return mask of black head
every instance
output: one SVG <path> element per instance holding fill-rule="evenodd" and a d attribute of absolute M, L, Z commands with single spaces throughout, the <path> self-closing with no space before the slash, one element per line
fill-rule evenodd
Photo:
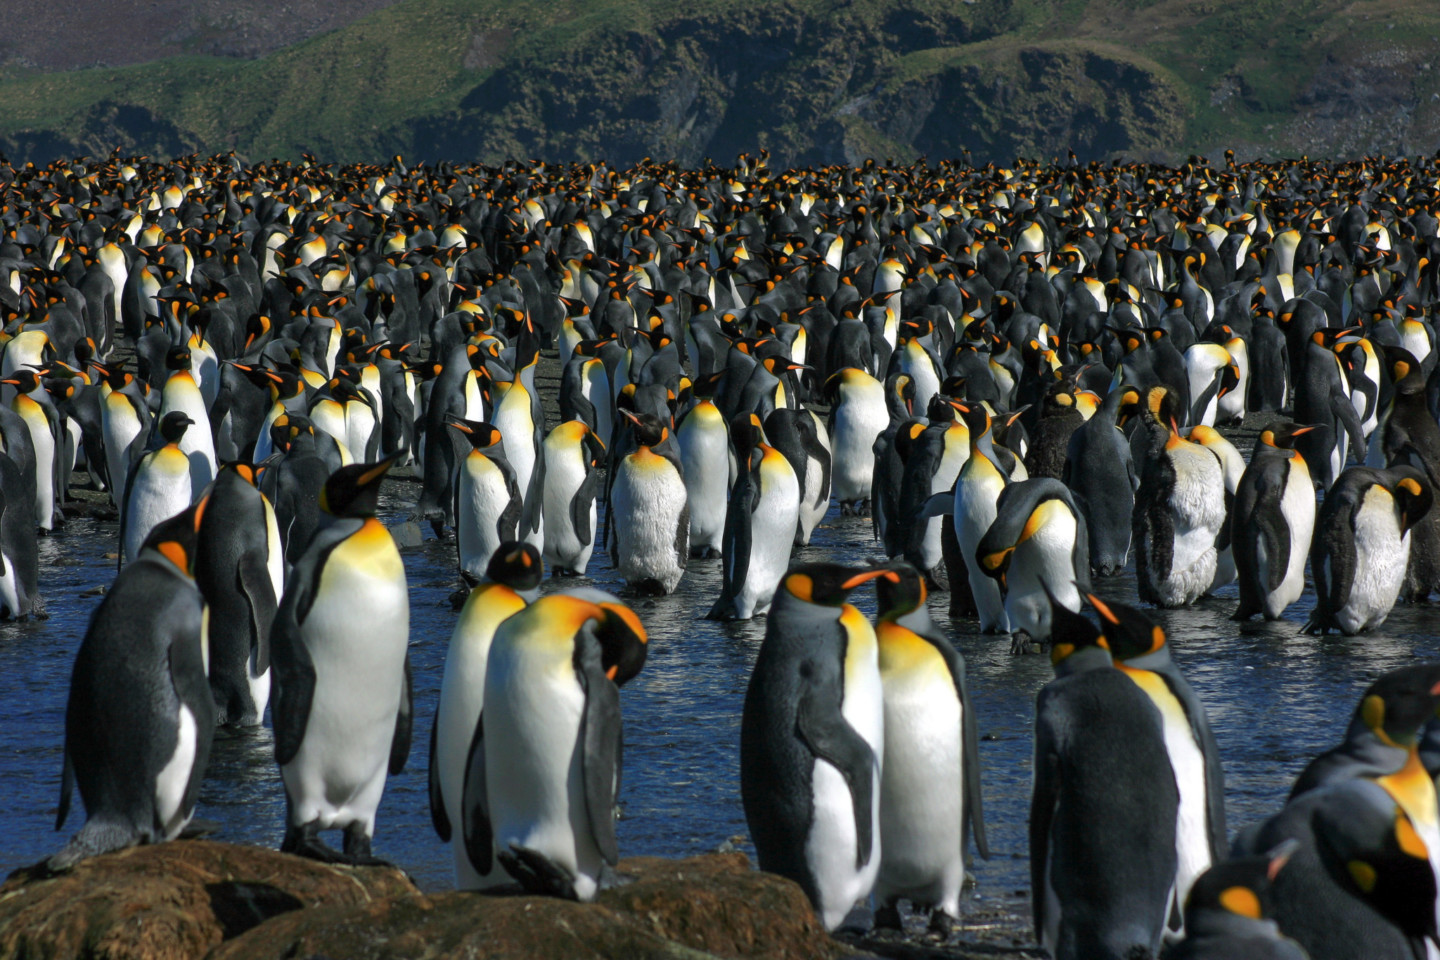
<path fill-rule="evenodd" d="M 1426 376 L 1419 362 L 1411 352 L 1399 346 L 1387 345 L 1382 348 L 1392 381 L 1399 392 L 1412 393 L 1424 390 L 1426 385 Z"/>
<path fill-rule="evenodd" d="M 878 606 L 877 612 L 881 620 L 894 620 L 924 606 L 928 597 L 924 578 L 915 567 L 907 563 L 899 563 L 890 567 L 888 573 L 894 574 L 875 578 Z"/>
<path fill-rule="evenodd" d="M 483 450 L 491 447 L 501 442 L 503 437 L 499 428 L 488 422 L 472 421 L 452 416 L 446 418 L 446 426 L 465 437 L 475 450 Z"/>
<path fill-rule="evenodd" d="M 395 454 L 375 463 L 352 464 L 335 471 L 326 481 L 319 497 L 319 507 L 327 513 L 338 517 L 361 518 L 374 516 L 377 510 L 381 481 L 399 454 Z"/>
<path fill-rule="evenodd" d="M 1115 660 L 1124 661 L 1160 651 L 1166 645 L 1166 635 L 1164 629 L 1144 612 L 1136 608 L 1116 602 L 1103 600 L 1092 594 L 1085 594 L 1086 600 L 1099 616 L 1102 635 Z"/>
<path fill-rule="evenodd" d="M 1408 747 L 1415 742 L 1419 731 L 1440 710 L 1440 662 L 1405 667 L 1386 673 L 1368 688 L 1356 711 L 1356 717 L 1382 741 L 1392 745 Z"/>
<path fill-rule="evenodd" d="M 1213 865 L 1195 881 L 1189 893 L 1185 909 L 1187 919 L 1197 911 L 1214 910 L 1258 920 L 1269 914 L 1271 884 L 1299 844 L 1290 839 L 1265 855 L 1238 858 L 1220 862 Z"/>
<path fill-rule="evenodd" d="M 641 446 L 652 447 L 663 442 L 669 435 L 668 427 L 657 417 L 648 413 L 638 413 L 628 410 L 621 410 L 620 413 L 633 423 L 636 441 Z"/>
<path fill-rule="evenodd" d="M 1297 438 L 1316 429 L 1313 425 L 1302 425 L 1289 421 L 1285 421 L 1272 425 L 1260 433 L 1257 443 L 1281 449 L 1293 450 Z"/>
<path fill-rule="evenodd" d="M 1424 472 L 1410 465 L 1402 464 L 1390 468 L 1389 472 L 1394 478 L 1391 488 L 1391 492 L 1401 510 L 1401 529 L 1402 535 L 1426 516 L 1433 505 L 1433 488 Z"/>
<path fill-rule="evenodd" d="M 1177 430 L 1180 417 L 1179 403 L 1173 392 L 1163 385 L 1157 385 L 1149 388 L 1144 394 L 1143 405 L 1148 417 L 1167 430 Z"/>
<path fill-rule="evenodd" d="M 499 545 L 489 561 L 485 573 L 486 579 L 508 586 L 517 591 L 532 591 L 538 589 L 543 578 L 543 564 L 539 551 L 531 544 L 518 541 L 505 541 Z"/>
<path fill-rule="evenodd" d="M 191 369 L 191 355 L 189 350 L 183 347 L 173 346 L 166 351 L 165 362 L 166 369 L 174 371 Z"/>
<path fill-rule="evenodd" d="M 1107 641 L 1095 623 L 1082 614 L 1071 610 L 1056 599 L 1047 586 L 1042 583 L 1045 588 L 1051 607 L 1051 662 L 1057 667 L 1079 650 L 1090 648 L 1108 649 Z"/>
<path fill-rule="evenodd" d="M 16 387 L 18 392 L 28 394 L 35 390 L 41 383 L 40 373 L 30 368 L 19 368 L 13 372 L 10 377 L 0 382 L 9 385 Z"/>
<path fill-rule="evenodd" d="M 168 443 L 178 443 L 186 432 L 189 426 L 193 425 L 194 421 L 181 411 L 172 411 L 164 416 L 161 420 L 159 426 L 160 435 Z"/>
<path fill-rule="evenodd" d="M 819 605 L 837 607 L 844 603 L 852 590 L 869 581 L 882 577 L 897 583 L 901 578 L 899 574 L 889 567 L 857 569 L 837 564 L 823 563 L 806 563 L 792 566 L 781 582 L 781 588 L 800 601 Z"/>
<path fill-rule="evenodd" d="M 154 551 L 172 564 L 188 577 L 193 577 L 193 566 L 198 544 L 198 533 L 208 497 L 182 512 L 154 526 L 143 544 L 141 552 Z"/>

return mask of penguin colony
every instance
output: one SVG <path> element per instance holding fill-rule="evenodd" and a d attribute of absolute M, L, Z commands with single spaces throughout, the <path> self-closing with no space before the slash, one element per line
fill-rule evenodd
<path fill-rule="evenodd" d="M 926 613 L 932 591 L 1020 652 L 1048 645 L 1057 676 L 1038 696 L 1030 841 L 1036 937 L 1055 957 L 1421 957 L 1438 950 L 1440 667 L 1396 670 L 1368 690 L 1342 743 L 1308 767 L 1282 812 L 1228 840 L 1222 772 L 1203 706 L 1170 660 L 1163 630 L 1138 609 L 1098 599 L 1091 584 L 1134 563 L 1141 602 L 1175 608 L 1238 582 L 1237 618 L 1281 619 L 1311 579 L 1318 600 L 1305 630 L 1359 634 L 1440 588 L 1440 421 L 1433 307 L 1440 295 L 1440 160 L 1161 166 L 1130 164 L 866 166 L 770 171 L 763 153 L 731 167 L 419 166 L 106 158 L 0 168 L 0 565 L 0 610 L 16 619 L 38 613 L 37 538 L 63 522 L 72 471 L 83 465 L 121 515 L 120 571 L 81 643 L 70 688 L 59 826 L 78 785 L 87 823 L 49 866 L 188 832 L 215 725 L 272 723 L 288 812 L 283 849 L 339 863 L 367 864 L 385 780 L 408 762 L 412 724 L 408 592 L 399 551 L 376 515 L 382 477 L 416 477 L 419 516 L 453 537 L 468 592 L 451 640 L 429 765 L 432 822 L 454 849 L 456 882 L 592 899 L 618 859 L 613 818 L 623 748 L 618 689 L 644 666 L 646 629 L 618 598 L 580 586 L 539 597 L 543 575 L 584 576 L 599 537 L 633 593 L 671 593 L 693 562 L 721 562 L 724 582 L 711 618 L 768 617 L 741 719 L 742 796 L 761 866 L 798 881 L 829 929 L 872 894 L 879 925 L 899 926 L 902 899 L 952 928 L 973 844 L 987 856 L 974 716 L 961 657 Z M 790 564 L 835 499 L 844 515 L 868 514 L 889 565 Z M 548 427 L 535 375 L 542 349 L 561 360 L 560 420 Z M 1254 450 L 1239 450 L 1215 428 L 1266 413 Z M 878 590 L 877 624 L 847 602 L 866 583 Z"/>

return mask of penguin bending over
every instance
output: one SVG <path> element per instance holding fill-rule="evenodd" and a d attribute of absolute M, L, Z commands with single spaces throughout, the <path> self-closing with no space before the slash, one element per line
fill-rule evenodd
<path fill-rule="evenodd" d="M 204 507 L 197 506 L 156 525 L 131 564 L 121 571 L 93 615 L 75 660 L 67 706 L 65 747 L 57 830 L 65 825 L 73 786 L 78 785 L 87 813 L 86 823 L 67 846 L 46 862 L 51 871 L 66 870 L 85 858 L 135 845 L 175 839 L 191 821 L 214 731 L 214 706 L 206 676 L 208 655 L 206 606 L 190 575 Z"/>
<path fill-rule="evenodd" d="M 1433 491 L 1426 475 L 1415 467 L 1400 465 L 1385 471 L 1362 466 L 1347 468 L 1328 491 L 1317 518 L 1309 562 L 1317 601 L 1304 631 L 1321 635 L 1335 629 L 1350 637 L 1383 624 L 1399 595 L 1410 559 L 1410 529 L 1427 515 L 1433 505 Z"/>
<path fill-rule="evenodd" d="M 533 546 L 512 540 L 502 543 L 492 556 L 485 572 L 487 578 L 470 590 L 450 639 L 429 753 L 429 799 L 432 822 L 440 839 L 452 845 L 456 889 L 482 889 L 506 882 L 505 875 L 492 869 L 482 874 L 471 859 L 462 833 L 467 814 L 462 804 L 466 770 L 483 705 L 487 662 L 495 631 L 505 620 L 522 609 L 537 596 L 543 573 L 541 558 Z"/>
<path fill-rule="evenodd" d="M 981 801 L 977 720 L 967 687 L 964 660 L 929 618 L 924 578 L 907 563 L 894 568 L 899 582 L 883 577 L 876 579 L 879 619 L 876 629 L 880 675 L 884 699 L 884 761 L 880 795 L 880 865 L 874 892 L 880 907 L 876 914 L 876 927 L 900 928 L 897 900 L 908 899 L 917 907 L 931 908 L 931 929 L 947 934 L 959 920 L 959 903 L 967 861 L 968 833 L 982 857 L 989 858 Z"/>
<path fill-rule="evenodd" d="M 851 590 L 876 577 L 899 578 L 887 569 L 857 570 L 830 564 L 803 564 L 792 567 L 780 584 L 767 621 L 766 633 L 749 682 L 742 716 L 740 762 L 742 800 L 761 869 L 799 882 L 827 930 L 838 928 L 855 901 L 869 895 L 880 866 L 880 796 L 884 739 L 883 699 L 874 627 L 846 598 Z"/>
<path fill-rule="evenodd" d="M 646 655 L 647 633 L 635 613 L 612 596 L 593 589 L 544 596 L 505 620 L 495 632 L 488 659 L 482 713 L 475 730 L 464 783 L 464 840 L 471 862 L 482 875 L 490 871 L 495 860 L 528 891 L 583 901 L 592 901 L 600 887 L 604 868 L 618 862 L 614 809 L 620 781 L 623 736 L 618 688 L 641 671 Z"/>
<path fill-rule="evenodd" d="M 370 864 L 375 818 L 387 775 L 401 772 L 408 756 L 412 729 L 411 686 L 408 652 L 409 602 L 404 566 L 392 537 L 375 516 L 381 481 L 395 457 L 371 464 L 353 464 L 331 474 L 320 494 L 320 507 L 331 520 L 318 530 L 293 570 L 276 616 L 271 639 L 276 685 L 272 714 L 276 757 L 287 797 L 287 828 L 281 850 L 330 862 Z M 344 829 L 344 853 L 334 851 L 317 837 L 319 830 Z"/>

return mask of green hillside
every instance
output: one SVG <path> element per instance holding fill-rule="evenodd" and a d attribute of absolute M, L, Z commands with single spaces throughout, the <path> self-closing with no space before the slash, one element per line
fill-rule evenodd
<path fill-rule="evenodd" d="M 190 55 L 120 68 L 0 75 L 0 148 L 14 161 L 120 149 L 158 155 L 233 150 L 250 159 L 310 152 L 334 160 L 378 159 L 398 153 L 418 159 L 605 159 L 623 163 L 651 154 L 691 163 L 766 146 L 779 164 L 854 161 L 868 156 L 955 155 L 968 148 L 977 160 L 1059 155 L 1071 147 L 1084 158 L 1116 155 L 1164 159 L 1233 146 L 1243 155 L 1433 152 L 1440 143 L 1440 8 L 1430 0 L 803 0 L 759 4 L 695 0 L 684 4 L 638 0 L 406 0 L 348 25 L 251 61 Z"/>

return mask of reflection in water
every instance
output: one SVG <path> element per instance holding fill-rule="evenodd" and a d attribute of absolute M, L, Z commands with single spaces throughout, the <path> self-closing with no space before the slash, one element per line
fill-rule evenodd
<path fill-rule="evenodd" d="M 1386 670 L 1440 655 L 1440 643 L 1429 606 L 1398 607 L 1378 635 L 1353 639 L 1313 639 L 1297 633 L 1314 599 L 1308 592 L 1281 623 L 1236 625 L 1229 621 L 1237 593 L 1233 587 L 1189 610 L 1160 612 L 1178 662 L 1207 706 L 1227 770 L 1227 806 L 1232 831 L 1276 809 L 1303 762 L 1338 739 L 1364 686 Z M 622 855 L 693 856 L 746 832 L 738 785 L 739 722 L 745 688 L 765 620 L 726 625 L 700 620 L 720 591 L 720 561 L 693 561 L 676 594 L 636 604 L 651 636 L 648 666 L 621 692 L 627 727 L 620 838 Z M 69 672 L 90 612 L 100 598 L 91 591 L 113 579 L 117 525 L 80 519 L 41 543 L 42 589 L 51 619 L 0 626 L 0 769 L 8 788 L 0 794 L 0 872 L 33 862 L 58 849 L 67 834 L 53 833 Z M 967 658 L 982 739 L 983 793 L 993 859 L 976 863 L 981 900 L 1012 900 L 1029 886 L 1026 835 L 1030 790 L 1031 728 L 1035 693 L 1052 677 L 1046 656 L 1011 657 L 1007 640 L 975 634 L 973 622 L 949 623 L 942 596 L 931 612 Z M 389 782 L 379 813 L 375 851 L 405 868 L 427 889 L 450 886 L 450 859 L 430 826 L 425 763 L 446 648 L 455 618 L 448 597 L 458 588 L 453 544 L 431 540 L 404 553 L 411 584 L 412 645 L 417 721 L 409 768 Z M 284 802 L 268 728 L 217 738 L 197 816 L 218 822 L 224 840 L 277 846 L 283 833 Z M 840 518 L 834 509 L 798 559 L 830 559 L 857 565 L 882 559 L 866 518 Z M 588 581 L 547 581 L 547 590 L 584 582 L 614 591 L 621 584 L 598 548 Z M 416 487 L 387 482 L 386 522 L 406 519 Z M 1098 581 L 1101 596 L 1134 602 L 1134 576 Z M 860 592 L 856 603 L 873 614 L 873 592 Z M 67 832 L 83 823 L 77 808 Z"/>

